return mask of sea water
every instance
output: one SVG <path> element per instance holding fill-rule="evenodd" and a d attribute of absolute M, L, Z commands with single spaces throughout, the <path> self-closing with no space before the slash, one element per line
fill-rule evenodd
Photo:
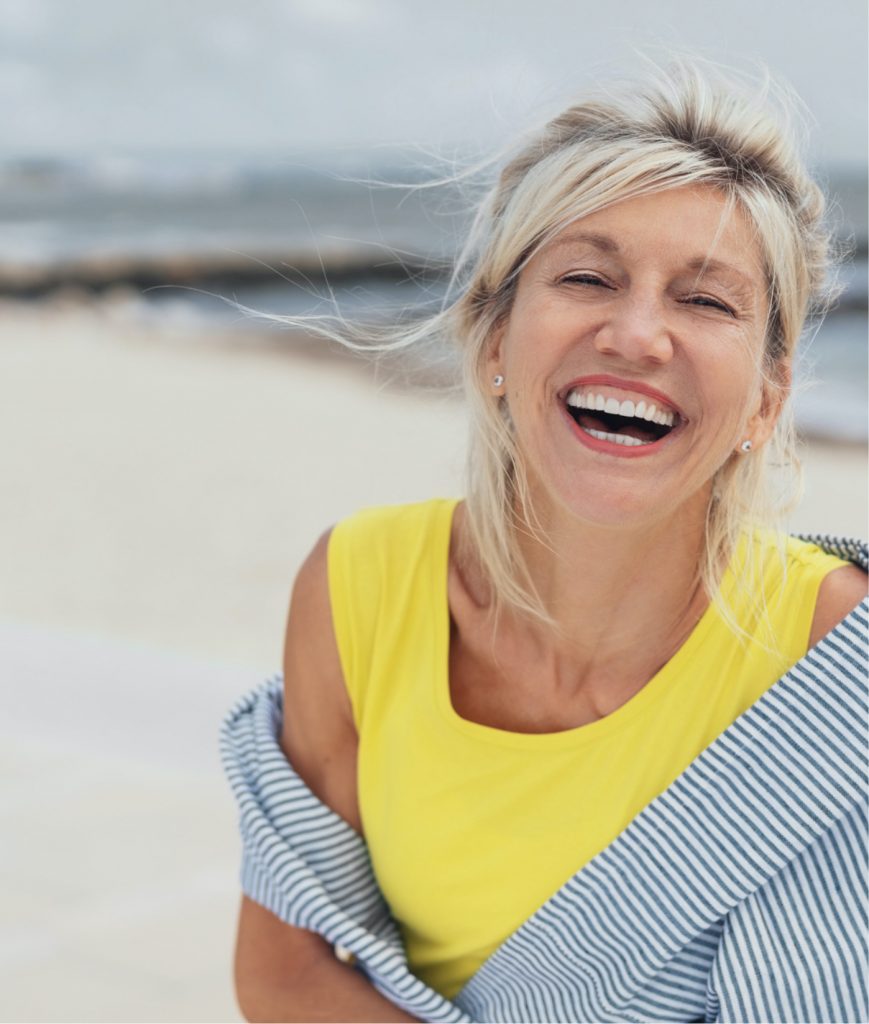
<path fill-rule="evenodd" d="M 349 319 L 379 321 L 410 318 L 436 310 L 444 299 L 446 274 L 465 227 L 474 186 L 427 188 L 425 174 L 393 154 L 392 163 L 338 165 L 319 156 L 243 163 L 226 158 L 169 158 L 23 162 L 0 164 L 0 293 L 43 298 L 56 288 L 73 284 L 96 300 L 108 291 L 124 290 L 136 315 L 153 323 L 181 321 L 219 331 L 280 330 L 280 324 L 244 311 L 291 316 L 338 313 Z M 842 268 L 843 297 L 822 324 L 807 329 L 796 373 L 798 423 L 805 432 L 834 440 L 867 440 L 867 262 L 865 173 L 830 173 L 826 175 L 839 215 L 838 232 L 857 255 Z M 423 353 L 442 364 L 444 352 Z"/>

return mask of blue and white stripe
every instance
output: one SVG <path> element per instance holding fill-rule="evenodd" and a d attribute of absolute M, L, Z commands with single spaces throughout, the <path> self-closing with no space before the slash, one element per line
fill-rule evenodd
<path fill-rule="evenodd" d="M 222 735 L 223 759 L 240 807 L 244 849 L 243 890 L 286 922 L 315 931 L 351 951 L 377 989 L 408 1012 L 428 1021 L 867 1021 L 867 695 L 866 644 L 869 601 L 864 602 L 725 731 L 606 848 L 533 915 L 490 958 L 451 1003 L 410 974 L 397 929 L 380 894 L 363 841 L 346 823 L 316 799 L 292 770 L 279 747 L 282 683 L 278 676 L 238 703 L 227 718 Z"/>

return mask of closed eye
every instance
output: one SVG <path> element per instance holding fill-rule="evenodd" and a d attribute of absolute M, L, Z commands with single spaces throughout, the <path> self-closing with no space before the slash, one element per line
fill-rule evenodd
<path fill-rule="evenodd" d="M 735 311 L 726 304 L 719 300 L 706 295 L 692 296 L 685 300 L 686 303 L 720 310 L 732 317 L 735 316 Z"/>
<path fill-rule="evenodd" d="M 560 280 L 565 283 L 572 283 L 599 286 L 606 288 L 612 288 L 605 280 L 594 274 L 588 273 L 573 273 L 565 276 Z"/>

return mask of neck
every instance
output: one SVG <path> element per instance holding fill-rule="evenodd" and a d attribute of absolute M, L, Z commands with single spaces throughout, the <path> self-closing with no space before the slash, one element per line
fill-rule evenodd
<path fill-rule="evenodd" d="M 593 674 L 603 665 L 625 664 L 652 662 L 649 671 L 664 663 L 687 637 L 708 603 L 697 571 L 703 558 L 706 496 L 700 496 L 665 519 L 640 527 L 608 526 L 581 523 L 561 509 L 535 506 L 545 539 L 537 539 L 531 531 L 518 534 L 518 540 L 532 582 L 554 622 L 554 628 L 525 620 L 519 628 L 545 652 L 566 657 L 576 666 Z"/>

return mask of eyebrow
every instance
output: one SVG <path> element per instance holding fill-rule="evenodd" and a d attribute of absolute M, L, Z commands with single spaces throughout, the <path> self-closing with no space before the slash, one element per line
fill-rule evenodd
<path fill-rule="evenodd" d="M 709 257 L 696 257 L 686 263 L 686 268 L 700 273 L 704 272 L 726 274 L 738 278 L 739 282 L 752 288 L 757 289 L 757 281 L 752 277 L 730 263 Z"/>
<path fill-rule="evenodd" d="M 582 243 L 588 244 L 603 251 L 613 253 L 619 253 L 620 249 L 617 243 L 608 236 L 594 233 L 581 232 L 562 236 L 550 243 L 550 249 L 559 249 Z"/>
<path fill-rule="evenodd" d="M 685 266 L 686 270 L 702 273 L 712 273 L 727 274 L 739 279 L 740 283 L 753 289 L 757 289 L 757 281 L 730 263 L 710 257 L 696 256 L 688 261 Z M 609 236 L 590 232 L 580 232 L 563 236 L 553 241 L 550 245 L 551 251 L 583 244 L 587 244 L 603 252 L 620 255 L 621 250 L 617 242 Z"/>

